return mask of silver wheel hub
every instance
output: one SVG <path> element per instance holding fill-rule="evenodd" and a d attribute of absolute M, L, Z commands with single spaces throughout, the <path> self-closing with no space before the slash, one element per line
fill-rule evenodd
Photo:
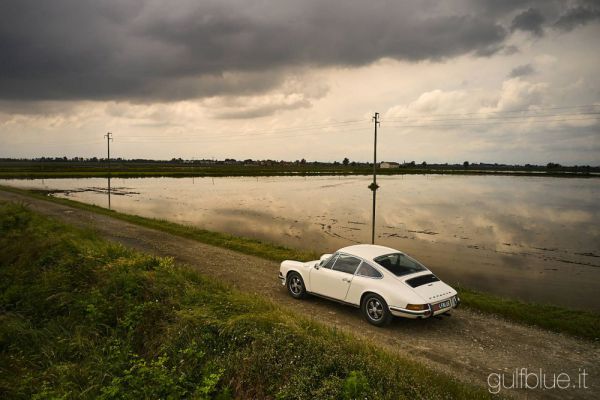
<path fill-rule="evenodd" d="M 297 277 L 292 277 L 290 283 L 290 290 L 295 294 L 300 294 L 302 290 L 302 284 L 299 278 Z"/>
<path fill-rule="evenodd" d="M 383 307 L 380 301 L 376 299 L 369 299 L 366 305 L 366 310 L 369 317 L 373 320 L 378 320 L 382 318 L 383 314 Z"/>

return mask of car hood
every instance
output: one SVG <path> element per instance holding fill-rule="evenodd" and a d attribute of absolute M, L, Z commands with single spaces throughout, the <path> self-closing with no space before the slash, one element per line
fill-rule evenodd
<path fill-rule="evenodd" d="M 448 298 L 457 294 L 457 292 L 450 286 L 440 280 L 438 281 L 428 283 L 415 287 L 410 288 L 421 297 L 427 303 L 434 303 Z M 406 281 L 422 275 L 428 275 L 432 273 L 428 271 L 423 273 L 413 274 L 409 276 L 403 277 L 402 281 L 408 286 L 411 287 Z"/>

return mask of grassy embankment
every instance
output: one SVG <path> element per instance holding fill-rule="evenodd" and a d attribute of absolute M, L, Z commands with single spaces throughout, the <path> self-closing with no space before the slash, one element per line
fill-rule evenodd
<path fill-rule="evenodd" d="M 145 398 L 294 398 L 489 398 L 485 390 L 464 384 L 407 360 L 376 349 L 368 344 L 287 311 L 266 300 L 245 294 L 202 276 L 190 269 L 174 265 L 172 260 L 145 255 L 105 241 L 90 231 L 83 231 L 33 213 L 21 205 L 0 203 L 0 397 L 17 399 L 68 398 L 134 399 Z"/>
<path fill-rule="evenodd" d="M 217 165 L 201 166 L 183 163 L 156 162 L 150 163 L 123 162 L 115 161 L 111 163 L 111 173 L 104 162 L 89 163 L 64 162 L 0 162 L 0 179 L 70 178 L 105 177 L 109 176 L 123 178 L 150 177 L 212 177 L 235 176 L 291 176 L 336 175 L 372 175 L 372 168 L 365 165 L 349 166 L 328 164 L 297 164 L 264 166 L 260 165 Z M 563 170 L 531 168 L 504 166 L 496 168 L 491 167 L 483 168 L 476 166 L 464 167 L 453 165 L 446 166 L 442 165 L 422 166 L 417 165 L 399 168 L 385 169 L 378 169 L 378 175 L 431 174 L 487 175 L 532 176 L 559 177 L 600 177 L 598 174 L 592 174 L 589 170 L 572 168 Z"/>
<path fill-rule="evenodd" d="M 535 326 L 552 331 L 564 333 L 587 339 L 596 340 L 600 337 L 600 315 L 596 313 L 569 309 L 552 305 L 529 303 L 513 299 L 505 298 L 465 288 L 458 288 L 464 306 L 482 312 L 494 314 L 512 321 Z M 109 216 L 132 223 L 217 246 L 229 249 L 275 261 L 280 261 L 286 259 L 309 260 L 318 258 L 318 253 L 288 248 L 283 246 L 254 239 L 235 236 L 218 232 L 208 231 L 167 221 L 148 218 L 117 212 L 100 207 L 71 200 L 51 197 L 41 192 L 28 191 L 0 185 L 0 189 L 30 196 Z"/>

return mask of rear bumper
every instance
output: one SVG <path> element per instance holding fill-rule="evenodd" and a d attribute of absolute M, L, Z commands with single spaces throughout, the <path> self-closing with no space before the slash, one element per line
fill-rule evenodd
<path fill-rule="evenodd" d="M 451 306 L 439 310 L 433 311 L 433 305 L 438 303 L 428 304 L 428 309 L 418 311 L 410 310 L 400 307 L 390 306 L 389 308 L 391 313 L 395 316 L 408 318 L 415 319 L 420 319 L 427 318 L 447 312 L 458 307 L 461 303 L 460 299 L 457 295 L 450 298 L 443 300 L 444 301 L 451 300 Z"/>
<path fill-rule="evenodd" d="M 416 311 L 406 309 L 399 307 L 390 306 L 389 308 L 391 313 L 395 316 L 409 318 L 416 319 L 429 318 L 432 314 L 431 308 L 426 310 Z"/>

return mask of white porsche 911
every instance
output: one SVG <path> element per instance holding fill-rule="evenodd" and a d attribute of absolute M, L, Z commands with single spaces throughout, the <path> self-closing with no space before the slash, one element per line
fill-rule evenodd
<path fill-rule="evenodd" d="M 279 277 L 291 296 L 298 299 L 302 298 L 308 293 L 355 306 L 360 307 L 365 318 L 374 325 L 381 326 L 389 322 L 393 316 L 412 318 L 426 318 L 436 315 L 446 313 L 460 304 L 460 300 L 453 288 L 441 281 L 429 270 L 416 260 L 397 250 L 377 245 L 360 244 L 343 248 L 332 254 L 325 254 L 318 261 L 302 262 L 286 260 L 281 263 Z"/>

